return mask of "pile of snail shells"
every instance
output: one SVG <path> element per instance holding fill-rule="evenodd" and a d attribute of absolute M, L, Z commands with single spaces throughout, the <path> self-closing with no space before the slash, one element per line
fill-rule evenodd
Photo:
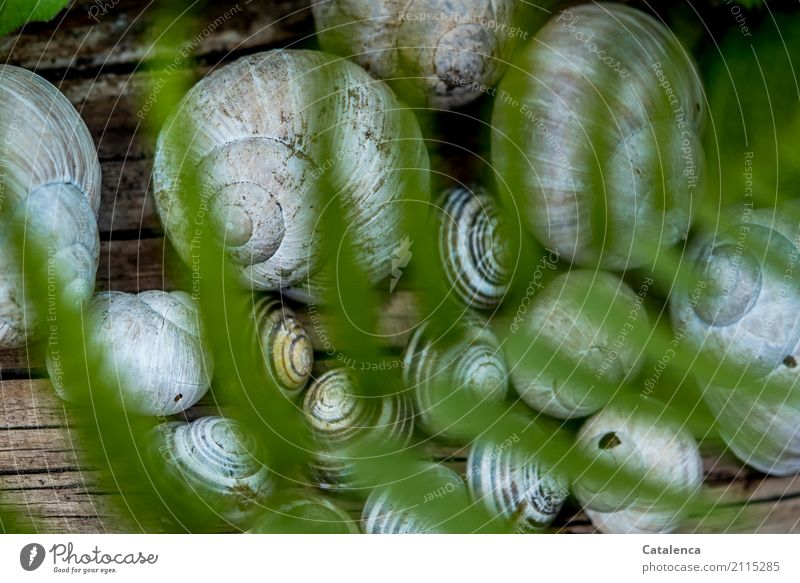
<path fill-rule="evenodd" d="M 701 139 L 706 113 L 701 82 L 691 58 L 670 30 L 650 16 L 632 7 L 613 3 L 589 3 L 567 8 L 552 17 L 523 50 L 520 66 L 509 70 L 502 82 L 492 117 L 492 161 L 501 180 L 510 187 L 500 192 L 521 210 L 527 229 L 546 247 L 556 250 L 566 260 L 579 265 L 619 270 L 643 266 L 652 256 L 654 245 L 667 248 L 686 237 L 698 196 L 703 192 L 704 158 Z"/>
<path fill-rule="evenodd" d="M 200 316 L 197 304 L 187 292 L 152 290 L 135 294 L 120 292 L 98 292 L 87 305 L 89 336 L 100 358 L 100 375 L 125 410 L 136 414 L 157 416 L 174 415 L 194 405 L 209 390 L 214 367 L 213 357 Z M 51 352 L 48 356 L 47 365 L 56 393 L 66 400 L 75 400 L 69 384 L 65 384 L 57 355 Z"/>
<path fill-rule="evenodd" d="M 325 50 L 352 59 L 377 79 L 390 80 L 404 98 L 425 103 L 431 107 L 448 109 L 462 106 L 491 91 L 504 72 L 518 42 L 528 34 L 523 21 L 524 4 L 511 0 L 494 0 L 490 2 L 464 2 L 454 5 L 450 0 L 414 0 L 404 3 L 388 0 L 329 0 L 312 4 L 312 10 L 321 46 Z"/>
<path fill-rule="evenodd" d="M 462 432 L 447 415 L 447 410 L 454 406 L 453 399 L 457 395 L 465 396 L 471 407 L 502 402 L 507 393 L 508 373 L 499 343 L 488 323 L 477 318 L 465 318 L 446 330 L 427 323 L 418 326 L 412 334 L 404 351 L 402 376 L 413 402 L 418 426 L 427 433 L 443 440 L 456 442 L 462 438 Z"/>
<path fill-rule="evenodd" d="M 596 528 L 601 532 L 621 534 L 628 533 L 651 534 L 672 532 L 679 527 L 686 511 L 685 507 L 677 504 L 672 500 L 680 499 L 688 503 L 700 488 L 703 478 L 703 467 L 697 443 L 687 429 L 672 420 L 643 415 L 638 410 L 609 406 L 587 420 L 577 434 L 577 447 L 592 460 L 601 460 L 608 463 L 610 468 L 629 472 L 636 484 L 622 487 L 609 481 L 593 479 L 584 473 L 574 477 L 572 491 Z M 665 498 L 641 490 L 643 483 L 662 492 Z"/>
<path fill-rule="evenodd" d="M 401 230 L 404 203 L 411 197 L 426 202 L 429 195 L 428 157 L 418 123 L 410 110 L 402 108 L 391 90 L 353 63 L 316 51 L 286 49 L 264 52 L 241 58 L 207 75 L 188 92 L 162 129 L 157 142 L 153 173 L 155 203 L 166 233 L 187 265 L 192 265 L 193 242 L 211 228 L 246 287 L 262 291 L 283 290 L 298 299 L 319 301 L 331 284 L 322 272 L 324 225 L 332 213 L 346 225 L 344 237 L 350 241 L 359 267 L 370 282 L 378 283 L 391 272 L 391 254 L 403 237 Z"/>
<path fill-rule="evenodd" d="M 223 520 L 237 526 L 245 526 L 252 521 L 274 489 L 274 481 L 270 472 L 258 459 L 258 446 L 256 440 L 237 421 L 217 416 L 201 417 L 191 422 L 168 422 L 155 427 L 159 449 L 176 479 L 177 488 L 188 488 L 197 495 Z"/>
<path fill-rule="evenodd" d="M 455 186 L 447 189 L 441 194 L 438 201 L 438 255 L 450 294 L 461 304 L 480 310 L 489 310 L 497 307 L 505 297 L 509 288 L 512 271 L 507 229 L 499 205 L 486 189 L 480 186 L 469 187 Z"/>
<path fill-rule="evenodd" d="M 694 271 L 670 299 L 674 329 L 680 331 L 686 344 L 712 372 L 696 371 L 695 375 L 703 388 L 704 400 L 714 414 L 719 432 L 732 451 L 746 463 L 768 474 L 787 475 L 800 471 L 800 439 L 797 429 L 800 394 L 797 385 L 798 346 L 800 342 L 800 281 L 793 271 L 800 253 L 797 204 L 791 204 L 778 209 L 758 209 L 741 216 L 715 235 L 701 235 L 690 248 L 687 258 Z"/>
<path fill-rule="evenodd" d="M 34 240 L 47 257 L 40 270 L 54 286 L 62 300 L 78 304 L 87 300 L 93 292 L 99 256 L 99 237 L 96 220 L 100 199 L 101 170 L 93 141 L 85 124 L 76 110 L 58 89 L 35 73 L 9 65 L 0 65 L 0 145 L 4 151 L 3 170 L 0 174 L 0 350 L 19 347 L 38 335 L 41 317 L 23 284 L 17 247 L 25 241 L 12 241 L 12 223 L 21 228 L 29 248 Z"/>
<path fill-rule="evenodd" d="M 410 442 L 414 426 L 414 415 L 410 404 L 402 392 L 381 396 L 364 396 L 359 393 L 359 373 L 349 368 L 336 368 L 327 371 L 313 380 L 304 394 L 301 407 L 304 423 L 312 439 L 313 449 L 309 470 L 314 484 L 323 489 L 344 491 L 358 486 L 353 466 L 358 460 L 352 458 L 347 449 L 365 439 L 382 444 L 392 444 L 399 448 L 404 447 Z"/>
<path fill-rule="evenodd" d="M 309 533 L 322 534 L 359 534 L 360 530 L 357 525 L 343 508 L 328 498 L 313 494 L 303 492 L 293 496 L 286 501 L 270 507 L 267 513 L 258 520 L 250 532 L 261 534 Z"/>
<path fill-rule="evenodd" d="M 590 415 L 603 407 L 613 395 L 609 390 L 636 374 L 641 364 L 640 347 L 635 340 L 636 334 L 649 326 L 649 320 L 640 296 L 618 277 L 608 272 L 574 269 L 553 278 L 535 297 L 523 318 L 504 345 L 513 386 L 527 405 L 536 410 L 554 417 L 566 419 Z"/>

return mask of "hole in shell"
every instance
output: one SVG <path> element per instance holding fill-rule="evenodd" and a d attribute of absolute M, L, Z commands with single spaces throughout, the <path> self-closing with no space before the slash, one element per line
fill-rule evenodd
<path fill-rule="evenodd" d="M 613 449 L 621 444 L 621 440 L 616 434 L 615 432 L 608 432 L 599 438 L 598 443 L 598 447 L 603 450 Z"/>
<path fill-rule="evenodd" d="M 797 360 L 791 355 L 789 355 L 784 358 L 783 363 L 783 364 L 789 368 L 795 368 L 797 365 Z"/>
<path fill-rule="evenodd" d="M 183 398 L 183 395 L 181 394 L 175 395 L 174 402 L 177 402 Z"/>

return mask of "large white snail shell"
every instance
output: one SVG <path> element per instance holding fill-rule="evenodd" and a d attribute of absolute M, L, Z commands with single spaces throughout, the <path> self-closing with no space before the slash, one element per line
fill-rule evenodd
<path fill-rule="evenodd" d="M 314 360 L 313 345 L 309 334 L 297 319 L 293 311 L 279 299 L 267 297 L 258 300 L 254 308 L 258 330 L 261 353 L 273 378 L 288 396 L 297 396 L 305 386 L 310 376 Z"/>
<path fill-rule="evenodd" d="M 800 228 L 789 216 L 798 216 L 788 208 L 776 213 L 771 209 L 759 209 L 742 215 L 738 221 L 717 233 L 701 235 L 692 245 L 687 255 L 688 265 L 695 270 L 689 280 L 677 288 L 671 297 L 671 311 L 673 326 L 690 348 L 698 352 L 714 369 L 713 377 L 700 380 L 721 385 L 741 379 L 751 380 L 765 377 L 779 367 L 785 358 L 793 353 L 800 339 L 800 281 L 793 273 L 800 249 L 797 244 Z"/>
<path fill-rule="evenodd" d="M 93 342 L 102 356 L 101 373 L 118 392 L 118 397 L 126 409 L 139 414 L 160 416 L 175 414 L 192 406 L 207 392 L 213 373 L 213 357 L 204 332 L 197 304 L 187 293 L 179 291 L 171 292 L 154 290 L 135 294 L 116 292 L 97 293 L 88 307 Z M 71 398 L 69 388 L 56 380 L 60 378 L 58 359 L 48 354 L 48 369 L 56 391 L 62 398 Z"/>
<path fill-rule="evenodd" d="M 356 443 L 360 439 L 369 439 L 379 443 L 395 443 L 400 447 L 408 443 L 413 431 L 413 413 L 410 405 L 402 393 L 378 397 L 366 397 L 358 394 L 358 374 L 351 369 L 337 368 L 325 372 L 312 382 L 305 393 L 302 404 L 303 417 L 311 435 L 315 448 L 310 470 L 316 485 L 326 489 L 344 489 L 353 486 L 354 460 L 349 458 L 345 448 Z"/>
<path fill-rule="evenodd" d="M 320 269 L 321 213 L 338 212 L 317 196 L 317 180 L 325 178 L 338 202 L 358 260 L 369 279 L 376 282 L 391 272 L 391 253 L 400 240 L 401 200 L 412 194 L 427 200 L 427 177 L 421 179 L 429 165 L 418 125 L 410 111 L 402 109 L 388 86 L 373 80 L 358 66 L 317 51 L 281 50 L 246 56 L 209 74 L 189 91 L 159 135 L 154 166 L 155 202 L 166 231 L 181 257 L 191 265 L 195 230 L 211 223 L 246 285 L 262 290 L 275 290 L 293 286 L 312 287 L 321 285 L 314 277 Z M 190 207 L 182 197 L 193 173 L 199 181 L 199 216 L 190 216 Z"/>
<path fill-rule="evenodd" d="M 589 415 L 599 410 L 611 396 L 595 388 L 594 383 L 618 384 L 636 373 L 640 365 L 640 348 L 632 338 L 635 330 L 648 325 L 648 318 L 640 298 L 618 277 L 601 271 L 573 270 L 553 278 L 534 299 L 516 333 L 543 343 L 542 354 L 536 354 L 536 348 L 513 338 L 506 343 L 505 350 L 513 385 L 527 405 L 539 411 L 558 418 L 571 418 Z"/>
<path fill-rule="evenodd" d="M 516 526 L 523 530 L 544 528 L 552 522 L 560 510 L 569 493 L 567 481 L 550 471 L 539 462 L 529 459 L 513 446 L 513 439 L 498 443 L 486 440 L 477 441 L 470 450 L 467 463 L 467 481 L 472 498 L 485 506 L 493 518 L 499 516 L 516 522 Z"/>
<path fill-rule="evenodd" d="M 690 223 L 694 196 L 702 193 L 704 158 L 700 137 L 705 115 L 702 87 L 690 58 L 671 32 L 652 17 L 634 8 L 614 3 L 588 3 L 563 10 L 538 31 L 533 42 L 528 45 L 519 69 L 510 70 L 502 82 L 493 117 L 492 158 L 502 180 L 512 185 L 512 193 L 522 210 L 531 234 L 566 259 L 582 265 L 621 269 L 640 266 L 652 258 L 646 249 L 669 246 L 685 237 Z M 605 208 L 607 216 L 597 215 L 596 210 Z"/>
<path fill-rule="evenodd" d="M 463 105 L 492 90 L 503 73 L 519 39 L 528 34 L 520 28 L 520 4 L 512 0 L 498 0 L 454 3 L 447 0 L 413 0 L 406 2 L 391 0 L 330 0 L 312 3 L 312 9 L 322 48 L 352 59 L 377 78 L 402 82 L 415 90 L 420 98 L 433 107 L 451 108 Z"/>
<path fill-rule="evenodd" d="M 625 469 L 668 491 L 685 493 L 687 502 L 702 483 L 703 473 L 702 462 L 696 442 L 685 429 L 670 421 L 655 420 L 650 416 L 609 406 L 589 419 L 577 434 L 577 446 L 592 458 L 605 459 L 615 467 Z M 596 483 L 579 476 L 573 486 L 573 492 L 582 504 L 595 527 L 605 533 L 664 533 L 674 531 L 680 524 L 682 509 L 660 503 L 649 496 L 639 496 L 634 488 L 624 493 L 609 490 L 606 483 Z"/>
<path fill-rule="evenodd" d="M 500 304 L 508 289 L 511 277 L 508 244 L 499 207 L 483 188 L 476 188 L 474 192 L 462 187 L 449 188 L 442 196 L 439 223 L 439 257 L 451 291 L 461 303 L 479 309 L 491 309 Z"/>
<path fill-rule="evenodd" d="M 268 469 L 257 460 L 257 444 L 238 422 L 224 418 L 211 416 L 198 419 L 190 423 L 172 422 L 157 427 L 161 433 L 161 452 L 185 485 L 207 502 L 210 508 L 216 512 L 224 519 L 239 525 L 250 519 L 273 489 L 272 479 Z"/>
<path fill-rule="evenodd" d="M 487 324 L 476 319 L 466 319 L 449 330 L 436 332 L 429 324 L 422 324 L 413 333 L 405 349 L 403 360 L 403 381 L 411 393 L 419 426 L 429 434 L 446 439 L 458 439 L 458 432 L 447 425 L 447 418 L 442 416 L 450 405 L 447 398 L 458 392 L 467 392 L 472 403 L 479 404 L 497 403 L 503 400 L 507 392 L 508 373 L 498 341 Z"/>
<path fill-rule="evenodd" d="M 41 268 L 54 283 L 55 293 L 64 294 L 67 301 L 83 302 L 93 294 L 99 251 L 99 239 L 95 216 L 99 206 L 101 172 L 93 141 L 82 119 L 72 105 L 53 85 L 32 72 L 9 65 L 0 65 L 0 146 L 3 152 L 0 176 L 0 349 L 18 347 L 32 337 L 39 318 L 23 287 L 16 251 L 10 239 L 10 221 L 19 221 L 25 228 L 25 239 L 35 240 L 48 255 L 47 265 Z"/>

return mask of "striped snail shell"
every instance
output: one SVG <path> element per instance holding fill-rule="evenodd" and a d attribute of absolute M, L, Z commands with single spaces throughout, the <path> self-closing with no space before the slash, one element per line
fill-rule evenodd
<path fill-rule="evenodd" d="M 124 407 L 137 414 L 160 416 L 176 414 L 192 406 L 208 391 L 213 373 L 213 357 L 205 335 L 197 303 L 183 291 L 166 292 L 157 289 L 134 294 L 119 292 L 103 292 L 96 294 L 88 305 L 88 316 L 91 327 L 92 339 L 101 357 L 101 375 L 112 383 Z M 59 360 L 48 355 L 47 366 L 57 394 L 68 401 L 71 397 L 69 387 L 60 382 Z"/>
<path fill-rule="evenodd" d="M 458 392 L 465 392 L 470 400 L 477 404 L 503 401 L 507 392 L 508 373 L 497 338 L 486 323 L 474 318 L 467 318 L 446 331 L 437 330 L 428 323 L 423 323 L 412 333 L 403 356 L 403 381 L 412 394 L 418 426 L 428 433 L 447 440 L 459 440 L 459 432 L 450 425 L 447 417 L 448 397 Z"/>
<path fill-rule="evenodd" d="M 0 65 L 0 149 L 4 152 L 0 170 L 0 349 L 19 347 L 33 337 L 39 318 L 23 287 L 17 254 L 10 238 L 10 221 L 20 221 L 24 226 L 26 239 L 37 241 L 48 254 L 47 265 L 42 269 L 55 270 L 66 288 L 57 290 L 67 301 L 84 302 L 93 293 L 99 254 L 99 238 L 95 216 L 99 207 L 101 171 L 93 141 L 81 117 L 63 94 L 49 82 L 32 72 L 9 65 Z"/>
<path fill-rule="evenodd" d="M 410 406 L 402 394 L 379 397 L 366 397 L 358 394 L 358 374 L 351 369 L 337 368 L 326 372 L 313 381 L 305 393 L 302 405 L 303 416 L 316 448 L 310 464 L 310 470 L 316 485 L 324 489 L 345 489 L 353 486 L 353 460 L 349 458 L 345 448 L 363 438 L 373 439 L 382 442 L 394 442 L 401 446 L 409 443 L 413 430 L 413 414 Z"/>
<path fill-rule="evenodd" d="M 568 495 L 568 483 L 560 476 L 547 469 L 541 463 L 527 457 L 514 447 L 514 440 L 510 438 L 504 442 L 498 443 L 488 440 L 480 440 L 471 447 L 467 463 L 467 482 L 472 499 L 484 505 L 493 517 L 498 516 L 514 521 L 520 530 L 536 530 L 548 526 L 557 515 Z"/>
<path fill-rule="evenodd" d="M 447 532 L 447 525 L 437 522 L 426 509 L 425 505 L 433 501 L 436 495 L 459 497 L 465 508 L 469 502 L 467 490 L 460 476 L 450 469 L 438 464 L 429 464 L 422 473 L 426 483 L 431 485 L 430 491 L 424 494 L 422 499 L 413 501 L 399 500 L 395 490 L 403 484 L 382 486 L 374 489 L 367 498 L 362 512 L 361 525 L 363 532 L 367 534 L 439 534 Z"/>
<path fill-rule="evenodd" d="M 555 277 L 534 298 L 524 319 L 518 326 L 522 339 L 508 341 L 504 347 L 513 385 L 527 405 L 548 415 L 564 419 L 589 415 L 599 410 L 611 397 L 592 383 L 618 384 L 636 373 L 640 366 L 639 347 L 632 339 L 635 331 L 650 324 L 641 298 L 616 276 L 605 272 L 576 269 Z M 530 344 L 528 338 L 542 343 L 541 350 Z"/>
<path fill-rule="evenodd" d="M 782 366 L 783 361 L 791 355 L 800 341 L 800 281 L 793 272 L 800 250 L 797 243 L 800 232 L 796 219 L 799 215 L 797 206 L 788 206 L 776 212 L 772 209 L 761 209 L 743 214 L 716 233 L 704 234 L 694 241 L 687 255 L 688 264 L 695 270 L 671 296 L 671 313 L 674 329 L 683 335 L 684 342 L 710 364 L 714 374 L 699 380 L 722 386 L 732 386 L 742 380 L 754 380 L 765 377 Z"/>
<path fill-rule="evenodd" d="M 493 115 L 492 156 L 499 175 L 508 185 L 530 231 L 543 244 L 578 265 L 626 270 L 651 261 L 654 244 L 666 248 L 687 237 L 694 197 L 703 193 L 704 163 L 701 134 L 706 114 L 701 83 L 690 57 L 671 32 L 652 17 L 636 9 L 616 3 L 588 3 L 564 9 L 535 34 L 534 42 L 528 43 L 519 68 L 510 70 L 503 81 Z"/>
<path fill-rule="evenodd" d="M 159 426 L 161 433 L 161 450 L 170 467 L 180 476 L 187 486 L 209 504 L 222 518 L 235 524 L 243 524 L 249 520 L 273 489 L 273 483 L 268 469 L 256 458 L 257 444 L 253 438 L 237 421 L 209 415 L 188 423 L 172 422 Z"/>
<path fill-rule="evenodd" d="M 155 203 L 167 233 L 183 260 L 191 264 L 192 244 L 199 224 L 210 223 L 245 285 L 258 290 L 276 290 L 293 286 L 314 287 L 320 284 L 322 212 L 336 212 L 316 196 L 323 178 L 336 198 L 358 261 L 369 280 L 377 283 L 391 272 L 391 253 L 401 239 L 402 199 L 412 193 L 427 200 L 428 160 L 417 121 L 409 110 L 401 108 L 391 90 L 356 65 L 313 50 L 275 50 L 243 57 L 209 74 L 190 90 L 161 131 L 157 144 L 153 171 Z M 183 194 L 189 185 L 189 192 L 201 192 L 196 218 Z"/>
<path fill-rule="evenodd" d="M 577 445 L 593 460 L 605 460 L 614 468 L 627 470 L 640 479 L 639 485 L 645 481 L 666 492 L 683 495 L 686 501 L 700 488 L 703 477 L 703 467 L 697 444 L 689 432 L 676 423 L 616 407 L 607 407 L 588 420 L 578 432 Z M 596 528 L 605 533 L 665 533 L 674 531 L 679 526 L 684 510 L 637 491 L 637 486 L 621 488 L 601 479 L 597 480 L 580 475 L 573 484 L 573 491 Z"/>
<path fill-rule="evenodd" d="M 439 257 L 451 290 L 460 303 L 479 309 L 490 309 L 499 305 L 508 290 L 511 274 L 508 246 L 499 207 L 483 188 L 472 190 L 458 186 L 449 189 L 442 195 L 439 225 Z"/>
<path fill-rule="evenodd" d="M 258 300 L 254 307 L 261 352 L 273 378 L 287 395 L 294 396 L 299 395 L 310 377 L 314 356 L 311 338 L 292 310 L 279 299 L 267 297 Z"/>
<path fill-rule="evenodd" d="M 360 534 L 359 528 L 344 509 L 328 499 L 314 494 L 302 493 L 281 504 L 270 510 L 268 515 L 259 520 L 251 532 L 262 534 L 272 533 L 276 534 L 287 533 L 342 534 Z"/>
<path fill-rule="evenodd" d="M 451 108 L 467 104 L 492 88 L 502 75 L 512 55 L 518 39 L 526 34 L 520 27 L 520 3 L 510 0 L 494 0 L 490 2 L 463 2 L 455 5 L 448 0 L 418 0 L 402 3 L 391 0 L 330 0 L 311 4 L 321 46 L 324 50 L 347 56 L 362 66 L 377 79 L 396 80 L 395 85 L 404 96 L 418 98 L 434 107 Z M 414 92 L 410 96 L 404 89 Z"/>

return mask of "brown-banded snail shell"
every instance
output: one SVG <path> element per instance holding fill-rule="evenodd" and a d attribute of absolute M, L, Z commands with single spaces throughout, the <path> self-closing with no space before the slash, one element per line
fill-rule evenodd
<path fill-rule="evenodd" d="M 502 75 L 519 39 L 527 35 L 521 26 L 521 4 L 512 0 L 494 0 L 490 2 L 464 2 L 455 4 L 447 0 L 415 0 L 401 3 L 394 0 L 329 0 L 311 4 L 322 49 L 352 58 L 378 79 L 395 80 L 399 91 L 406 97 L 420 98 L 435 107 L 450 108 L 463 105 L 490 91 Z M 403 89 L 414 91 L 409 96 Z"/>
<path fill-rule="evenodd" d="M 530 458 L 514 447 L 514 439 L 509 439 L 503 442 L 495 442 L 488 440 L 479 440 L 471 448 L 468 457 L 466 475 L 472 499 L 485 506 L 492 517 L 499 516 L 516 522 L 515 526 L 524 530 L 536 530 L 547 526 L 555 519 L 568 495 L 568 485 L 566 481 L 535 460 Z"/>
<path fill-rule="evenodd" d="M 528 229 L 544 245 L 559 252 L 562 257 L 579 265 L 620 270 L 640 266 L 651 260 L 656 248 L 671 246 L 686 237 L 698 196 L 703 193 L 704 161 L 701 138 L 705 115 L 705 103 L 700 79 L 691 58 L 670 30 L 645 12 L 617 3 L 588 3 L 564 9 L 536 33 L 534 41 L 527 45 L 520 66 L 507 72 L 493 113 L 492 157 L 500 179 L 511 186 L 511 194 L 524 213 Z"/>
<path fill-rule="evenodd" d="M 408 443 L 413 431 L 413 413 L 407 399 L 401 394 L 373 397 L 362 396 L 358 392 L 359 374 L 350 369 L 336 368 L 323 373 L 310 384 L 304 396 L 302 406 L 303 416 L 312 438 L 315 448 L 310 470 L 316 485 L 326 489 L 345 489 L 353 486 L 353 461 L 345 449 L 363 439 L 370 439 L 382 444 L 387 442 L 394 443 L 401 447 Z"/>
<path fill-rule="evenodd" d="M 479 309 L 490 309 L 496 307 L 503 299 L 508 289 L 511 276 L 508 246 L 499 207 L 483 188 L 478 188 L 473 192 L 461 186 L 451 188 L 442 195 L 439 223 L 439 257 L 451 291 L 460 303 Z"/>
<path fill-rule="evenodd" d="M 204 223 L 213 226 L 243 284 L 262 291 L 300 286 L 299 296 L 314 298 L 320 281 L 323 214 L 340 211 L 359 264 L 370 281 L 377 282 L 391 272 L 391 253 L 401 239 L 402 200 L 412 194 L 428 200 L 428 159 L 417 122 L 410 111 L 401 107 L 390 89 L 356 65 L 318 51 L 276 50 L 243 57 L 209 74 L 189 91 L 159 135 L 154 164 L 154 198 L 167 234 L 183 259 L 191 264 L 193 239 Z M 319 188 L 323 178 L 339 207 L 326 205 Z M 195 217 L 187 198 L 200 192 Z"/>
<path fill-rule="evenodd" d="M 214 367 L 212 353 L 206 338 L 197 303 L 187 293 L 180 291 L 170 292 L 152 290 L 135 294 L 116 292 L 97 293 L 88 305 L 88 315 L 92 342 L 101 356 L 101 374 L 110 384 L 126 410 L 139 414 L 160 416 L 178 413 L 194 405 L 209 389 Z M 57 380 L 60 376 L 58 359 L 48 354 L 48 369 L 56 391 L 62 398 L 71 399 L 70 388 Z"/>
<path fill-rule="evenodd" d="M 269 510 L 268 514 L 260 519 L 251 531 L 259 534 L 272 533 L 276 534 L 287 533 L 344 534 L 356 534 L 360 533 L 358 526 L 350 517 L 346 511 L 329 499 L 316 495 L 303 493 Z"/>
<path fill-rule="evenodd" d="M 727 223 L 718 233 L 705 233 L 693 242 L 688 254 L 688 263 L 695 272 L 670 296 L 673 327 L 681 333 L 684 342 L 711 366 L 711 374 L 702 375 L 701 381 L 723 386 L 743 380 L 761 379 L 779 368 L 786 357 L 792 354 L 800 339 L 800 282 L 792 269 L 800 256 L 798 217 L 797 207 L 785 207 L 776 213 L 772 208 L 744 212 L 733 224 Z"/>
<path fill-rule="evenodd" d="M 513 385 L 527 405 L 543 413 L 560 418 L 571 418 L 589 415 L 601 408 L 611 396 L 605 387 L 616 385 L 635 374 L 640 365 L 640 347 L 634 339 L 636 332 L 646 328 L 649 322 L 644 306 L 642 294 L 637 295 L 617 276 L 600 271 L 573 270 L 553 278 L 535 298 L 517 331 L 522 337 L 506 341 L 505 351 Z M 535 340 L 540 348 L 528 341 Z"/>
<path fill-rule="evenodd" d="M 308 333 L 296 317 L 293 311 L 279 299 L 265 297 L 258 300 L 254 307 L 261 351 L 264 359 L 273 378 L 281 389 L 291 396 L 299 395 L 310 377 L 314 358 L 312 341 Z"/>
<path fill-rule="evenodd" d="M 25 238 L 37 241 L 47 255 L 47 276 L 52 272 L 59 276 L 57 294 L 63 294 L 66 301 L 83 302 L 93 294 L 99 254 L 99 238 L 95 216 L 99 207 L 101 171 L 93 141 L 81 117 L 63 94 L 45 79 L 29 71 L 9 65 L 0 65 L 0 148 L 4 152 L 0 172 L 0 349 L 19 347 L 31 338 L 39 320 L 36 311 L 23 286 L 17 250 L 10 238 L 10 221 L 18 221 L 25 229 Z"/>
<path fill-rule="evenodd" d="M 653 418 L 638 411 L 609 406 L 588 420 L 579 431 L 576 445 L 592 460 L 605 460 L 611 469 L 608 480 L 590 478 L 585 475 L 578 476 L 573 484 L 573 492 L 582 504 L 595 527 L 605 533 L 670 533 L 679 527 L 685 508 L 671 501 L 667 503 L 659 497 L 669 492 L 687 503 L 702 484 L 703 468 L 697 444 L 687 430 L 671 420 Z M 618 474 L 617 470 L 625 470 L 635 476 L 633 484 L 613 484 L 612 479 Z M 658 495 L 638 490 L 644 484 L 662 493 Z"/>
<path fill-rule="evenodd" d="M 406 346 L 403 358 L 403 381 L 411 392 L 419 426 L 429 434 L 451 440 L 459 440 L 459 431 L 450 425 L 451 420 L 447 418 L 448 398 L 461 392 L 475 405 L 501 402 L 507 393 L 508 373 L 499 343 L 487 323 L 468 317 L 448 330 L 440 330 L 425 322 L 415 330 Z"/>
<path fill-rule="evenodd" d="M 273 482 L 269 470 L 257 459 L 258 445 L 251 435 L 236 421 L 221 417 L 211 416 L 200 418 L 189 423 L 171 422 L 157 426 L 160 433 L 160 450 L 170 467 L 184 484 L 206 502 L 211 509 L 224 519 L 238 525 L 245 524 L 256 512 L 273 490 Z"/>

